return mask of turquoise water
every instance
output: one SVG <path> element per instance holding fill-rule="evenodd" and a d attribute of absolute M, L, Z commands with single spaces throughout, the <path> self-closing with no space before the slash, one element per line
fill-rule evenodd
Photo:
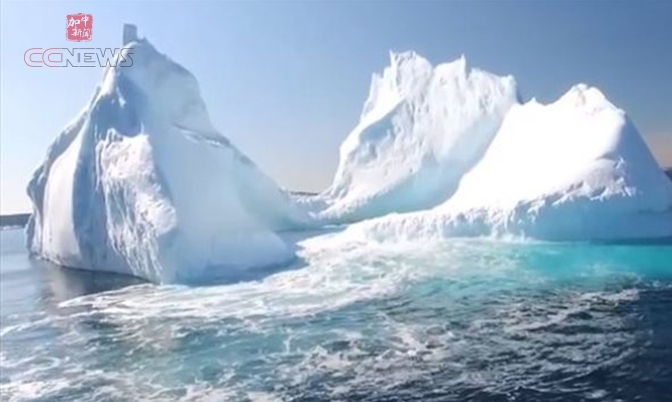
<path fill-rule="evenodd" d="M 542 401 L 672 401 L 672 244 L 607 245 L 498 243 L 483 241 L 450 241 L 421 245 L 408 244 L 389 246 L 376 244 L 317 249 L 305 255 L 301 264 L 279 273 L 260 276 L 251 281 L 204 287 L 156 286 L 123 277 L 64 269 L 27 258 L 20 230 L 1 231 L 0 289 L 1 301 L 0 396 L 3 401 Z"/>

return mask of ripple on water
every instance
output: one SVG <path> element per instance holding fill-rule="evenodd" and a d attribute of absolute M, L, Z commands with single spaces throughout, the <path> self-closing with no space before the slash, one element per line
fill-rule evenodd
<path fill-rule="evenodd" d="M 670 263 L 671 249 L 616 246 L 501 245 L 484 242 L 454 242 L 438 245 L 348 247 L 340 252 L 316 247 L 303 251 L 307 267 L 273 275 L 255 282 L 196 288 L 142 284 L 70 298 L 57 298 L 52 279 L 46 279 L 40 304 L 12 313 L 3 311 L 0 392 L 9 401 L 231 401 L 375 401 L 634 400 L 636 395 L 646 400 L 662 400 L 672 394 L 672 319 L 672 281 L 664 274 Z M 35 266 L 30 275 L 47 275 Z"/>

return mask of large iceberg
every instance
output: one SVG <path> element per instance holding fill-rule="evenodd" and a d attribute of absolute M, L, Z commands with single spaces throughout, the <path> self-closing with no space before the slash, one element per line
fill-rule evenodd
<path fill-rule="evenodd" d="M 359 123 L 342 144 L 338 169 L 332 185 L 317 197 L 300 199 L 321 222 L 349 222 L 386 215 L 354 226 L 346 232 L 364 231 L 380 239 L 470 236 L 510 236 L 554 240 L 646 238 L 672 235 L 672 184 L 667 180 L 638 132 L 624 112 L 609 102 L 600 91 L 582 84 L 574 87 L 554 104 L 542 105 L 534 99 L 522 105 L 513 77 L 502 77 L 467 67 L 465 57 L 435 67 L 414 52 L 391 54 L 391 62 L 381 76 L 375 75 Z"/>
<path fill-rule="evenodd" d="M 581 84 L 571 89 L 555 103 L 544 106 L 534 99 L 524 104 L 516 104 L 511 107 L 480 161 L 460 179 L 457 191 L 440 205 L 428 211 L 392 215 L 368 221 L 350 228 L 349 233 L 363 232 L 369 237 L 381 240 L 392 238 L 403 239 L 486 236 L 528 238 L 547 240 L 612 240 L 672 237 L 672 183 L 665 176 L 641 136 L 625 113 L 610 103 L 598 89 Z"/>
<path fill-rule="evenodd" d="M 125 273 L 159 282 L 189 281 L 210 271 L 253 268 L 286 263 L 294 257 L 293 247 L 285 243 L 275 232 L 307 225 L 308 216 L 294 205 L 288 195 L 212 127 L 196 80 L 192 74 L 157 51 L 147 40 L 136 38 L 133 27 L 125 27 L 125 52 L 130 52 L 133 63 L 131 67 L 108 67 L 88 106 L 54 141 L 45 160 L 34 174 L 28 186 L 28 193 L 33 203 L 33 214 L 26 231 L 28 248 L 34 253 L 59 264 L 71 267 Z"/>
<path fill-rule="evenodd" d="M 390 53 L 390 64 L 381 75 L 373 75 L 370 91 L 358 124 L 342 144 L 340 151 L 340 162 L 332 185 L 319 196 L 303 202 L 310 203 L 318 218 L 327 222 L 350 222 L 396 212 L 423 210 L 440 204 L 455 192 L 462 176 L 478 162 L 492 140 L 509 108 L 516 103 L 518 98 L 515 80 L 511 76 L 501 77 L 476 69 L 469 69 L 463 57 L 451 63 L 440 64 L 434 67 L 425 59 L 413 52 Z"/>

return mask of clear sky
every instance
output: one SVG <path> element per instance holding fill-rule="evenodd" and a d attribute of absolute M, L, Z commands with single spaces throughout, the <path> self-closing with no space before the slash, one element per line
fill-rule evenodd
<path fill-rule="evenodd" d="M 148 38 L 157 48 L 190 70 L 198 79 L 214 125 L 283 186 L 298 190 L 319 190 L 329 185 L 338 160 L 338 146 L 356 123 L 368 91 L 371 73 L 382 70 L 388 61 L 388 51 L 415 50 L 435 63 L 452 60 L 465 53 L 469 64 L 500 74 L 514 74 L 524 98 L 535 97 L 543 102 L 553 101 L 576 83 L 583 82 L 599 87 L 613 103 L 627 111 L 662 164 L 672 165 L 672 1 L 617 2 L 579 1 L 363 2 L 346 1 L 198 2 L 53 2 L 3 1 L 1 7 L 0 209 L 3 214 L 30 210 L 24 188 L 34 168 L 40 163 L 54 137 L 87 102 L 103 71 L 98 68 L 27 68 L 22 54 L 30 47 L 77 47 L 65 39 L 65 15 L 82 12 L 94 14 L 92 47 L 120 46 L 123 22 L 137 23 L 140 35 Z"/>

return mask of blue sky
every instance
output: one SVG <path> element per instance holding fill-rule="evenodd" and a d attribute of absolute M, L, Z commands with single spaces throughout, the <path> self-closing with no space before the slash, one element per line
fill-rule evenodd
<path fill-rule="evenodd" d="M 123 22 L 137 23 L 140 35 L 148 38 L 157 48 L 192 71 L 198 79 L 214 125 L 282 185 L 292 189 L 319 190 L 329 185 L 338 160 L 338 146 L 357 121 L 368 90 L 371 73 L 382 70 L 388 60 L 388 51 L 415 50 L 435 63 L 452 60 L 465 53 L 469 64 L 500 74 L 514 74 L 525 99 L 533 96 L 544 102 L 553 101 L 578 81 L 599 87 L 613 103 L 627 111 L 662 163 L 672 165 L 672 1 L 625 2 L 495 1 L 451 2 L 337 2 L 218 2 L 51 2 L 3 1 L 1 7 L 0 211 L 7 213 L 30 210 L 23 188 L 54 137 L 86 103 L 103 71 L 97 68 L 27 68 L 22 54 L 30 47 L 76 47 L 65 39 L 65 14 L 84 12 L 94 14 L 93 47 L 119 47 Z"/>

